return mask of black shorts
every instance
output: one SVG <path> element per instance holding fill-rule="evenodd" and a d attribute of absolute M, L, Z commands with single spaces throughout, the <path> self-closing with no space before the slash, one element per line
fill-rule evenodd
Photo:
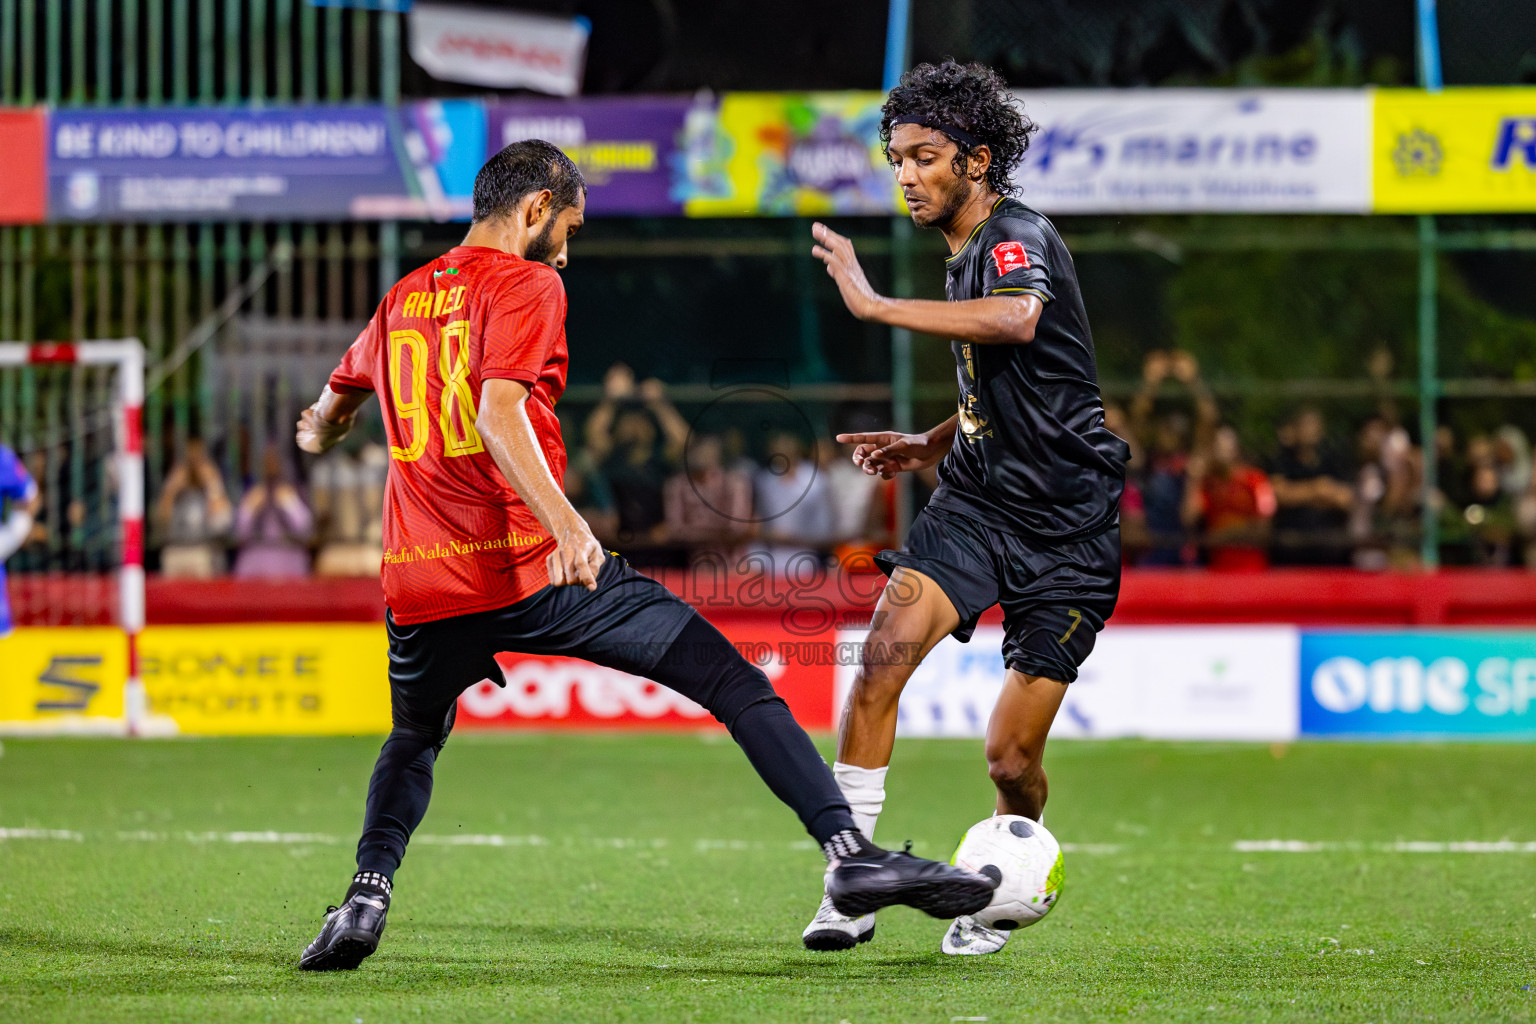
<path fill-rule="evenodd" d="M 1121 576 L 1121 551 L 1118 525 L 1088 539 L 1052 545 L 992 529 L 962 515 L 928 507 L 916 518 L 902 551 L 881 551 L 875 561 L 888 576 L 896 565 L 912 569 L 932 579 L 950 599 L 961 619 L 951 636 L 968 643 L 982 613 L 1000 603 L 1004 613 L 1003 659 L 1009 669 L 1071 683 L 1116 604 Z"/>
<path fill-rule="evenodd" d="M 622 557 L 609 553 L 599 572 L 595 592 L 580 585 L 549 587 L 504 608 L 451 617 L 413 625 L 399 625 L 386 613 L 393 725 L 427 733 L 441 729 L 439 748 L 452 726 L 458 696 L 483 679 L 505 684 L 494 655 L 504 652 L 575 657 L 635 675 L 649 675 L 697 612 L 659 583 L 635 571 Z"/>

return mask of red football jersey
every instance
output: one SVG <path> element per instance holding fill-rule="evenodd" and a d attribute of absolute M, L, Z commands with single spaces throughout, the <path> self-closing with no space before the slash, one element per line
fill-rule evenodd
<path fill-rule="evenodd" d="M 329 380 L 333 392 L 374 391 L 381 403 L 391 456 L 385 495 L 383 584 L 387 603 L 398 623 L 411 624 L 507 606 L 547 585 L 546 556 L 555 548 L 553 539 L 506 481 L 474 427 L 484 379 L 515 379 L 531 389 L 526 408 L 552 475 L 561 483 L 567 459 L 554 406 L 564 389 L 567 369 L 566 298 L 560 276 L 552 267 L 491 248 L 460 246 L 396 283 Z"/>

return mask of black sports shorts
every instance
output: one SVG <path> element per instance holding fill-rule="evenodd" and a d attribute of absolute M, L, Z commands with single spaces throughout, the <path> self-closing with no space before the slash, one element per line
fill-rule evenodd
<path fill-rule="evenodd" d="M 656 581 L 635 571 L 622 557 L 609 552 L 598 574 L 595 592 L 581 585 L 549 586 L 507 607 L 409 625 L 396 624 L 392 614 L 386 613 L 393 720 L 395 727 L 430 733 L 441 729 L 440 745 L 447 739 L 460 693 L 484 679 L 504 683 L 494 655 L 501 652 L 570 656 L 644 677 L 653 670 L 697 612 Z"/>
<path fill-rule="evenodd" d="M 875 561 L 888 576 L 896 565 L 912 569 L 935 581 L 952 602 L 962 621 L 952 635 L 962 642 L 969 642 L 981 614 L 997 603 L 1003 607 L 1005 636 L 1002 648 L 1007 667 L 1029 674 L 1072 683 L 1116 604 L 1121 576 L 1121 554 L 1118 524 L 1089 539 L 1052 545 L 990 528 L 960 514 L 928 507 L 916 518 L 902 551 L 882 551 Z"/>

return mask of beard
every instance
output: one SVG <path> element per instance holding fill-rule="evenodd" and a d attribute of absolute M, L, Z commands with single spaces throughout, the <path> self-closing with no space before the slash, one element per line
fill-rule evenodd
<path fill-rule="evenodd" d="M 914 215 L 913 220 L 919 227 L 943 229 L 953 222 L 970 198 L 970 190 L 966 179 L 956 176 L 954 183 L 950 188 L 939 193 L 937 197 L 940 201 L 938 208 L 921 221 Z"/>
<path fill-rule="evenodd" d="M 545 228 L 539 235 L 529 241 L 523 257 L 530 261 L 552 265 L 558 253 L 558 248 L 554 242 L 553 233 L 557 218 L 551 214 Z"/>

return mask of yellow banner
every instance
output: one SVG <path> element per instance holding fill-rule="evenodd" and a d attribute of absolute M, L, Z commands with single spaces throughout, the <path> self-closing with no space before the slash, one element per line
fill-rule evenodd
<path fill-rule="evenodd" d="M 140 666 L 153 730 L 202 735 L 276 735 L 385 733 L 390 729 L 387 642 L 383 624 L 253 625 L 150 627 L 140 637 Z M 112 731 L 121 728 L 123 681 L 126 677 L 126 638 L 120 630 L 81 628 L 24 628 L 0 642 L 0 725 L 24 731 Z"/>
<path fill-rule="evenodd" d="M 1427 213 L 1536 211 L 1536 88 L 1462 88 L 1432 94 L 1417 90 L 1380 90 L 1376 92 L 1373 142 L 1374 208 L 1377 213 Z"/>
<path fill-rule="evenodd" d="M 123 711 L 123 684 L 127 668 L 127 644 L 125 634 L 116 628 L 62 627 L 58 628 L 23 628 L 0 640 L 0 723 L 25 723 L 24 728 L 78 732 L 119 731 Z"/>
<path fill-rule="evenodd" d="M 259 625 L 150 627 L 141 638 L 141 670 L 151 715 L 169 716 L 183 733 L 214 735 L 265 734 L 269 735 L 381 733 L 390 729 L 387 642 L 383 624 Z"/>

